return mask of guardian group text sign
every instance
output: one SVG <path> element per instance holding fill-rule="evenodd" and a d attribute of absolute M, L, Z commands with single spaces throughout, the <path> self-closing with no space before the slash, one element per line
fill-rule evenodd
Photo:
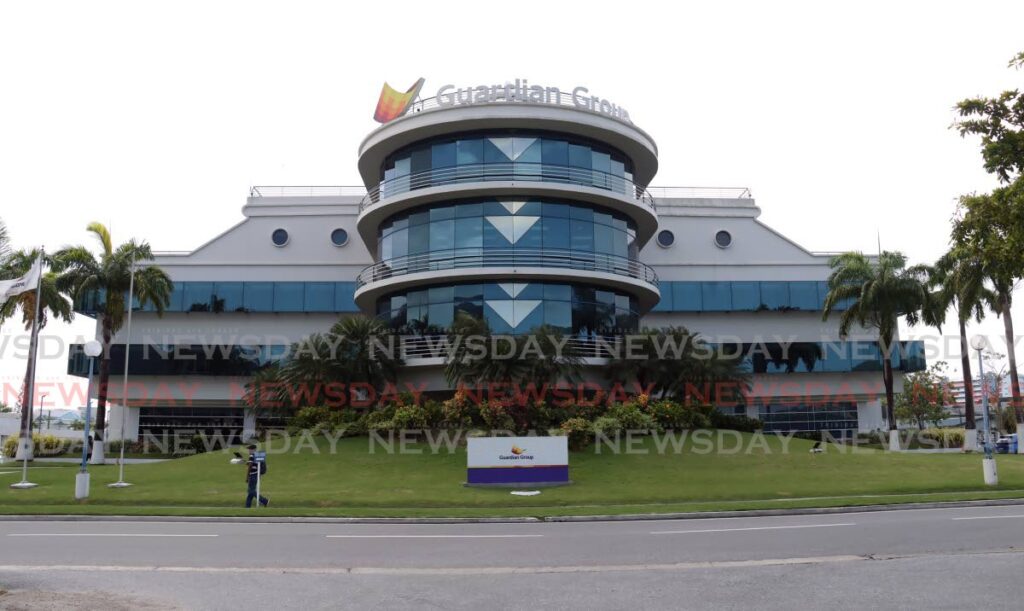
<path fill-rule="evenodd" d="M 480 437 L 467 439 L 467 483 L 471 485 L 548 485 L 569 483 L 567 437 Z"/>

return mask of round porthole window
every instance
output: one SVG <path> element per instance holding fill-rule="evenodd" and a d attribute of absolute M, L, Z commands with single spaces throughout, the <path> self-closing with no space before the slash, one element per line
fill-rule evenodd
<path fill-rule="evenodd" d="M 663 230 L 658 233 L 657 237 L 657 241 L 658 245 L 664 248 L 667 248 L 673 245 L 675 240 L 674 235 L 671 231 L 667 230 Z"/>
<path fill-rule="evenodd" d="M 349 237 L 347 231 L 341 228 L 336 228 L 331 233 L 331 240 L 332 244 L 338 247 L 344 246 L 348 241 Z"/>
<path fill-rule="evenodd" d="M 732 236 L 728 231 L 724 230 L 719 230 L 715 235 L 715 244 L 720 248 L 728 248 L 732 243 Z"/>
<path fill-rule="evenodd" d="M 285 229 L 279 228 L 273 231 L 271 237 L 273 244 L 278 247 L 282 247 L 286 245 L 289 240 L 289 234 Z"/>

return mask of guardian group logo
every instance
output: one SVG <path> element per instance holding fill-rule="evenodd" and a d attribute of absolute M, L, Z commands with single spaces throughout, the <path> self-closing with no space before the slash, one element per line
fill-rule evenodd
<path fill-rule="evenodd" d="M 418 95 L 426 79 L 421 77 L 407 90 L 403 93 L 390 87 L 388 83 L 384 83 L 374 115 L 374 119 L 378 122 L 384 124 L 404 115 Z"/>

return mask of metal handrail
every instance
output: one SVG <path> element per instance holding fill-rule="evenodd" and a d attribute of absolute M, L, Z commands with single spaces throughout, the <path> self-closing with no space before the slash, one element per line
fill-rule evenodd
<path fill-rule="evenodd" d="M 744 199 L 753 198 L 750 189 L 745 187 L 700 187 L 670 186 L 658 187 L 652 186 L 647 189 L 653 196 L 661 199 L 680 198 L 734 199 Z"/>
<path fill-rule="evenodd" d="M 561 350 L 563 354 L 571 353 L 580 358 L 616 358 L 624 354 L 625 347 L 623 343 L 626 339 L 620 335 L 587 335 L 567 333 L 563 335 L 565 342 L 564 346 Z M 444 334 L 426 334 L 422 335 L 400 335 L 403 359 L 430 358 L 446 358 L 450 356 L 450 348 L 444 343 L 448 336 Z"/>
<path fill-rule="evenodd" d="M 277 197 L 303 197 L 332 196 L 365 196 L 367 189 L 362 186 L 327 186 L 313 185 L 305 186 L 301 185 L 295 186 L 251 186 L 250 191 L 250 198 Z"/>
<path fill-rule="evenodd" d="M 367 191 L 359 207 L 360 212 L 386 198 L 424 188 L 454 184 L 502 180 L 513 181 L 529 181 L 562 183 L 596 188 L 627 196 L 656 212 L 655 198 L 645 188 L 624 177 L 599 170 L 588 169 L 531 162 L 501 162 L 472 164 L 435 168 L 382 181 L 375 187 Z"/>
<path fill-rule="evenodd" d="M 503 249 L 463 248 L 394 258 L 376 263 L 363 269 L 356 278 L 356 289 L 360 288 L 372 282 L 413 273 L 471 268 L 508 267 L 545 267 L 615 274 L 645 281 L 656 286 L 659 280 L 653 268 L 637 260 L 621 256 L 589 252 L 543 249 Z"/>

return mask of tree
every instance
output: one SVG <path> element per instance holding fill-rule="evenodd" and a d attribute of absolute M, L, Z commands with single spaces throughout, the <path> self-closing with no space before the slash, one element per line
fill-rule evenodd
<path fill-rule="evenodd" d="M 946 364 L 940 360 L 927 371 L 911 373 L 904 378 L 903 390 L 895 399 L 895 413 L 898 420 L 915 424 L 922 431 L 928 423 L 935 425 L 946 417 L 945 406 L 950 403 L 951 397 L 948 382 L 944 374 Z"/>
<path fill-rule="evenodd" d="M 548 326 L 541 326 L 523 335 L 494 335 L 485 320 L 459 312 L 449 329 L 447 343 L 450 350 L 445 363 L 445 375 L 449 385 L 490 385 L 494 391 L 502 390 L 508 393 L 527 389 L 544 390 L 560 383 L 578 381 L 583 360 L 581 351 L 557 330 Z"/>
<path fill-rule="evenodd" d="M 967 431 L 976 431 L 971 356 L 966 329 L 967 322 L 973 317 L 978 323 L 983 319 L 986 306 L 994 305 L 995 295 L 987 287 L 984 269 L 980 259 L 966 249 L 954 246 L 938 260 L 934 267 L 928 271 L 931 285 L 937 288 L 936 301 L 937 318 L 939 323 L 944 321 L 945 314 L 951 306 L 957 314 L 961 356 L 961 363 L 965 395 L 965 427 Z M 973 449 L 976 445 L 976 440 L 965 438 L 965 447 Z"/>
<path fill-rule="evenodd" d="M 392 331 L 379 319 L 358 315 L 340 319 L 327 333 L 316 333 L 292 344 L 282 361 L 257 373 L 247 385 L 246 404 L 253 410 L 269 406 L 297 408 L 322 405 L 342 400 L 363 389 L 378 392 L 388 383 L 395 381 L 402 362 L 401 357 L 381 347 L 388 347 Z"/>
<path fill-rule="evenodd" d="M 72 305 L 57 288 L 57 274 L 48 272 L 43 275 L 40 286 L 40 304 L 38 329 L 44 328 L 50 316 L 70 323 L 73 317 Z M 10 298 L 0 305 L 0 324 L 12 317 L 20 310 L 25 330 L 30 331 L 35 317 L 37 292 L 30 290 Z M 28 273 L 40 255 L 38 248 L 29 251 L 21 250 L 9 254 L 0 267 L 0 278 L 16 278 Z M 23 386 L 23 397 L 21 430 L 28 430 L 32 405 L 26 405 L 30 381 L 29 374 L 32 364 L 30 360 L 26 358 L 26 370 Z M 52 263 L 52 257 L 44 257 L 44 263 Z"/>
<path fill-rule="evenodd" d="M 826 321 L 841 302 L 848 302 L 848 307 L 841 313 L 839 321 L 839 334 L 844 340 L 855 325 L 876 330 L 883 366 L 883 380 L 885 391 L 886 413 L 890 431 L 890 448 L 898 449 L 897 422 L 894 411 L 892 351 L 898 348 L 896 341 L 899 319 L 904 316 L 911 326 L 924 317 L 926 323 L 934 324 L 935 308 L 925 282 L 925 276 L 919 268 L 907 269 L 903 253 L 884 251 L 873 261 L 860 252 L 849 252 L 836 256 L 830 261 L 831 273 L 828 279 L 828 293 L 825 300 L 822 319 Z"/>
<path fill-rule="evenodd" d="M 611 381 L 623 384 L 637 383 L 639 387 L 653 396 L 672 397 L 682 401 L 697 400 L 718 404 L 723 403 L 738 404 L 743 401 L 749 386 L 749 374 L 743 369 L 743 355 L 738 351 L 727 351 L 722 347 L 712 346 L 699 334 L 682 327 L 670 327 L 663 329 L 643 329 L 630 351 L 621 358 L 612 360 L 606 369 L 606 377 Z"/>
<path fill-rule="evenodd" d="M 992 98 L 981 97 L 964 99 L 955 106 L 959 119 L 955 120 L 953 127 L 959 130 L 961 136 L 980 135 L 982 142 L 982 153 L 986 170 L 997 175 L 998 179 L 1004 184 L 1012 182 L 1024 172 L 1024 96 L 1016 89 L 1002 92 L 998 97 Z M 1024 52 L 1020 52 L 1010 61 L 1008 66 L 1018 69 L 1024 67 Z"/>
<path fill-rule="evenodd" d="M 1003 320 L 1009 370 L 1012 401 L 1019 422 L 1024 422 L 1024 403 L 1022 403 L 1015 348 L 1015 338 L 1011 313 L 1013 293 L 1018 281 L 1024 276 L 1024 179 L 1019 178 L 1009 186 L 996 189 L 990 194 L 962 196 L 952 231 L 952 242 L 962 255 L 976 259 L 994 295 L 993 309 Z"/>
<path fill-rule="evenodd" d="M 0 218 L 0 263 L 5 261 L 10 251 L 9 235 L 5 224 Z"/>
<path fill-rule="evenodd" d="M 108 229 L 102 224 L 94 222 L 88 225 L 87 231 L 93 235 L 100 245 L 99 257 L 83 246 L 66 247 L 53 255 L 53 269 L 59 274 L 55 283 L 59 290 L 71 296 L 76 303 L 89 299 L 97 299 L 96 311 L 101 329 L 102 356 L 100 361 L 95 431 L 94 455 L 99 459 L 103 454 L 103 439 L 111 364 L 110 348 L 113 336 L 123 325 L 127 312 L 126 298 L 131 284 L 134 290 L 133 299 L 140 308 L 152 304 L 160 317 L 168 305 L 173 285 L 168 275 L 159 267 L 152 265 L 136 266 L 141 262 L 152 261 L 154 256 L 148 243 L 131 240 L 115 247 Z M 133 284 L 131 280 L 133 261 L 136 265 Z"/>

